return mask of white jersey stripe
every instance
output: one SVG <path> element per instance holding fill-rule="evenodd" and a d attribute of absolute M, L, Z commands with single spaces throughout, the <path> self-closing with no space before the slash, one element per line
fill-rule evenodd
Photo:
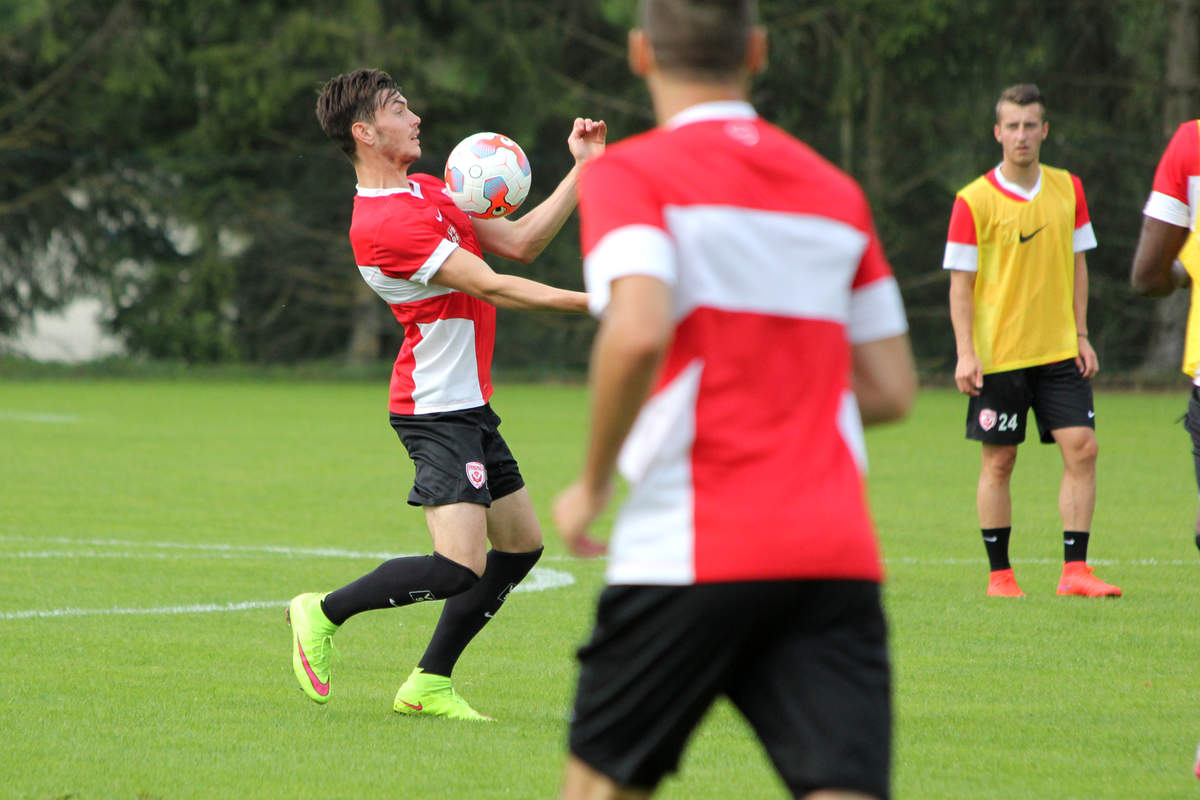
<path fill-rule="evenodd" d="M 606 577 L 610 584 L 689 584 L 694 581 L 693 496 L 690 453 L 695 439 L 695 415 L 704 363 L 696 359 L 671 382 L 649 398 L 639 414 L 620 454 L 618 465 L 621 473 L 630 483 L 630 493 L 615 522 Z"/>
<path fill-rule="evenodd" d="M 424 285 L 413 281 L 385 275 L 379 267 L 359 265 L 359 271 L 364 280 L 382 299 L 391 304 L 402 304 L 420 301 L 446 294 L 454 290 L 445 287 Z"/>
<path fill-rule="evenodd" d="M 665 222 L 677 248 L 677 312 L 679 319 L 698 307 L 845 323 L 849 317 L 849 290 L 869 239 L 866 234 L 852 226 L 826 217 L 723 206 L 669 206 L 664 209 Z"/>

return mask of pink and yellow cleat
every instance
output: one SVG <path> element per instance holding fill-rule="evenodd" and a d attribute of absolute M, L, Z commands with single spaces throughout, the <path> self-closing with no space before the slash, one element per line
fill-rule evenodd
<path fill-rule="evenodd" d="M 324 594 L 306 593 L 292 598 L 285 617 L 292 629 L 293 637 L 292 653 L 293 669 L 302 690 L 309 698 L 318 703 L 326 703 L 330 699 L 331 659 L 333 648 L 332 637 L 338 627 L 328 620 L 320 606 Z"/>

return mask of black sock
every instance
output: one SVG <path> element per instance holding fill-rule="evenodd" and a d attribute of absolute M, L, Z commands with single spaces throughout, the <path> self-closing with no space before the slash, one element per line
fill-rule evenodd
<path fill-rule="evenodd" d="M 1196 545 L 1199 550 L 1200 548 L 1200 532 L 1197 532 L 1195 536 Z"/>
<path fill-rule="evenodd" d="M 453 668 L 466 646 L 500 608 L 509 593 L 529 572 L 541 556 L 543 548 L 525 553 L 511 553 L 494 550 L 489 550 L 484 575 L 471 590 L 455 596 L 446 602 L 434 633 L 425 652 L 418 665 L 427 673 L 450 676 Z"/>
<path fill-rule="evenodd" d="M 348 618 L 363 611 L 402 606 L 421 601 L 443 599 L 467 591 L 480 580 L 469 568 L 435 553 L 431 555 L 397 558 L 385 562 L 372 572 L 343 587 L 328 594 L 322 601 L 322 610 L 332 623 L 340 625 Z"/>
<path fill-rule="evenodd" d="M 1079 561 L 1086 561 L 1088 545 L 1090 534 L 1086 531 L 1064 531 L 1063 537 L 1064 545 L 1064 562 Z"/>
<path fill-rule="evenodd" d="M 991 571 L 1005 570 L 1011 568 L 1008 554 L 1011 531 L 1011 526 L 981 529 Z"/>

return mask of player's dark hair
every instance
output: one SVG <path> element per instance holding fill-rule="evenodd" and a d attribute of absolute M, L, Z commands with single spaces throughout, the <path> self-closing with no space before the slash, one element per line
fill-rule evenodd
<path fill-rule="evenodd" d="M 336 76 L 328 81 L 321 89 L 316 106 L 316 114 L 324 132 L 354 162 L 356 157 L 355 141 L 350 128 L 356 122 L 370 122 L 385 98 L 400 88 L 387 73 L 377 69 L 361 69 L 356 71 Z M 387 91 L 381 98 L 380 91 Z"/>
<path fill-rule="evenodd" d="M 1043 122 L 1046 117 L 1046 103 L 1037 85 L 1031 83 L 1014 85 L 1004 89 L 996 103 L 996 117 L 999 122 L 999 111 L 1000 105 L 1006 102 L 1022 106 L 1037 104 L 1041 107 Z"/>
<path fill-rule="evenodd" d="M 640 0 L 639 21 L 654 51 L 656 64 L 664 73 L 697 80 L 726 80 L 735 77 L 744 65 L 751 30 L 756 21 L 756 0 Z"/>

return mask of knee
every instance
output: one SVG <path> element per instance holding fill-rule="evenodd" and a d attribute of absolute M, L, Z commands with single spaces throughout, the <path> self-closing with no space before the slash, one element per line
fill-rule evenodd
<path fill-rule="evenodd" d="M 1065 456 L 1069 466 L 1076 469 L 1090 469 L 1094 467 L 1098 457 L 1098 442 L 1094 436 L 1088 436 L 1081 439 L 1065 450 Z"/>
<path fill-rule="evenodd" d="M 982 463 L 983 474 L 990 479 L 1006 482 L 1010 479 L 1014 469 L 1016 460 L 1016 447 L 1010 448 L 998 448 L 985 451 Z"/>

